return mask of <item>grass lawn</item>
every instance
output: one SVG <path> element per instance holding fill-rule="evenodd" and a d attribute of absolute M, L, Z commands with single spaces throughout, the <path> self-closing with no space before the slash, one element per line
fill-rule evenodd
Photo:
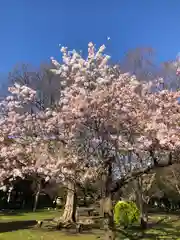
<path fill-rule="evenodd" d="M 18 212 L 0 213 L 0 240 L 53 240 L 60 240 L 58 239 L 67 240 L 93 240 L 97 239 L 97 235 L 91 234 L 77 234 L 75 235 L 71 233 L 63 233 L 59 231 L 46 231 L 41 229 L 37 229 L 29 228 L 25 229 L 21 228 L 21 222 L 36 220 L 50 219 L 60 215 L 60 211 L 48 210 L 44 211 L 38 211 L 34 213 L 32 212 Z M 11 224 L 13 230 L 11 230 L 11 227 L 6 231 L 2 225 L 3 224 Z"/>
<path fill-rule="evenodd" d="M 76 236 L 71 235 L 69 236 L 60 232 L 46 232 L 35 230 L 19 230 L 14 232 L 0 233 L 0 240 L 39 240 L 77 240 L 95 240 L 97 239 L 96 236 L 92 235 L 74 235 Z"/>
<path fill-rule="evenodd" d="M 133 236 L 136 238 L 131 238 L 134 240 L 134 239 L 139 240 L 139 239 L 146 240 L 154 240 L 163 239 L 176 240 L 180 240 L 180 216 L 178 215 L 172 215 L 174 214 L 169 215 L 161 214 L 162 215 L 152 214 L 154 215 L 150 216 L 150 222 L 149 226 L 147 230 L 143 232 L 137 231 L 137 228 L 132 229 L 134 228 L 128 230 L 127 233 L 130 235 L 129 239 L 131 239 L 130 237 Z M 123 237 L 125 238 L 123 239 L 128 239 L 128 238 Z"/>
<path fill-rule="evenodd" d="M 38 210 L 35 212 L 29 212 L 17 211 L 5 213 L 1 212 L 0 215 L 0 222 L 18 221 L 33 220 L 40 220 L 53 218 L 59 215 L 60 215 L 60 211 L 51 210 L 47 210 L 41 211 L 43 210 Z"/>
<path fill-rule="evenodd" d="M 85 234 L 86 233 L 81 234 L 63 233 L 65 232 L 39 229 L 27 228 L 29 227 L 22 228 L 19 225 L 13 229 L 8 230 L 4 229 L 3 224 L 15 224 L 24 222 L 30 220 L 36 220 L 49 219 L 59 215 L 61 212 L 49 210 L 51 211 L 45 210 L 47 211 L 38 211 L 35 213 L 25 213 L 21 212 L 17 213 L 8 213 L 6 214 L 0 213 L 0 240 L 42 240 L 60 240 L 58 239 L 67 240 L 93 240 L 97 239 L 98 234 L 93 233 Z M 129 237 L 128 238 L 124 236 L 119 237 L 119 239 L 137 239 L 148 240 L 163 239 L 180 240 L 180 216 L 176 215 L 152 215 L 151 222 L 156 222 L 160 219 L 166 217 L 165 220 L 157 224 L 152 225 L 148 230 L 143 233 L 138 231 L 134 229 L 128 230 Z M 135 233 L 138 233 L 138 236 L 135 236 Z M 132 235 L 137 238 L 131 238 Z"/>

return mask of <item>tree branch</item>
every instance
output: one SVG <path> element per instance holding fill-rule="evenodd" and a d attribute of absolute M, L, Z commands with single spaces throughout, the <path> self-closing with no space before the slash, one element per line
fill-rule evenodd
<path fill-rule="evenodd" d="M 153 170 L 157 170 L 155 169 L 166 167 L 174 164 L 177 162 L 172 162 L 172 153 L 170 153 L 169 156 L 169 158 L 167 162 L 156 162 L 156 161 L 151 165 L 147 167 L 137 170 L 135 170 L 131 172 L 128 173 L 120 179 L 117 180 L 113 185 L 111 189 L 111 192 L 114 193 L 116 192 L 124 186 L 138 177 L 144 175 L 142 174 L 147 174 L 151 172 Z"/>

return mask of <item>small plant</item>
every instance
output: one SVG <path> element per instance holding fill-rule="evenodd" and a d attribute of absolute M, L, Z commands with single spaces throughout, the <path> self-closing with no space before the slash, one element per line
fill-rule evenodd
<path fill-rule="evenodd" d="M 117 225 L 121 225 L 125 227 L 127 227 L 138 221 L 140 216 L 140 212 L 137 207 L 135 203 L 130 201 L 118 201 L 115 206 L 114 209 L 114 220 Z"/>

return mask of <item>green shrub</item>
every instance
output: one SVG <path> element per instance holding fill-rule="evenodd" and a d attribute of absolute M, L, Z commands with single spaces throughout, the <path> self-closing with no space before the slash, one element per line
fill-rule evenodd
<path fill-rule="evenodd" d="M 118 201 L 115 206 L 114 209 L 114 220 L 117 225 L 121 225 L 125 227 L 127 227 L 138 221 L 140 216 L 140 212 L 137 207 L 135 203 L 130 201 Z"/>

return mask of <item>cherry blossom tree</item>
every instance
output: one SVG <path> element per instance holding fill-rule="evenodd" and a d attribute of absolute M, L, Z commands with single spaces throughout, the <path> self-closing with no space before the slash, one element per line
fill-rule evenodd
<path fill-rule="evenodd" d="M 40 126 L 36 121 L 37 117 L 38 109 L 36 105 L 37 104 L 35 96 L 36 92 L 26 86 L 21 86 L 15 83 L 14 87 L 9 88 L 13 95 L 7 97 L 1 104 L 2 108 L 1 131 L 2 146 L 1 155 L 2 170 L 1 171 L 1 183 L 3 183 L 3 179 L 7 179 L 12 180 L 17 177 L 22 177 L 30 175 L 33 176 L 37 186 L 37 192 L 35 197 L 35 201 L 34 210 L 36 209 L 40 191 L 41 191 L 41 183 L 42 179 L 46 179 L 47 181 L 52 177 L 51 173 L 52 171 L 53 161 L 49 159 L 48 150 L 48 142 L 45 138 L 40 141 L 38 139 L 38 130 Z M 40 138 L 44 135 L 40 134 Z"/>
<path fill-rule="evenodd" d="M 13 94 L 13 96 L 8 96 L 2 104 L 4 108 L 4 117 L 0 126 L 4 127 L 2 133 L 2 137 L 11 138 L 11 142 L 14 142 L 16 148 L 25 155 L 26 153 L 29 157 L 26 163 L 23 156 L 21 160 L 24 164 L 24 167 L 20 166 L 18 170 L 19 176 L 27 175 L 27 173 L 34 175 L 37 182 L 38 188 L 36 197 L 37 199 L 40 191 L 41 180 L 42 176 L 48 179 L 53 178 L 62 181 L 68 181 L 68 187 L 70 194 L 67 196 L 72 196 L 75 180 L 79 182 L 91 175 L 91 169 L 84 166 L 83 161 L 82 160 L 77 162 L 77 158 L 66 145 L 61 139 L 62 133 L 58 131 L 61 126 L 61 120 L 58 126 L 57 122 L 60 116 L 56 116 L 56 112 L 48 108 L 40 111 L 37 107 L 37 99 L 35 95 L 35 92 L 26 86 L 21 86 L 15 83 L 15 86 L 9 89 Z M 63 218 L 69 220 L 75 213 L 71 212 L 74 201 L 72 197 L 67 197 L 67 203 L 65 209 Z M 12 152 L 12 143 L 9 147 L 11 154 Z M 7 166 L 3 165 L 5 173 Z M 12 174 L 11 168 L 7 170 Z M 17 159 L 15 159 L 14 164 L 17 164 Z M 17 147 L 19 143 L 21 150 Z M 8 161 L 10 162 L 10 158 L 5 160 Z M 37 201 L 35 201 L 35 206 L 37 205 Z"/>
<path fill-rule="evenodd" d="M 29 141 L 28 148 L 32 148 L 32 144 L 39 148 L 42 158 L 38 158 L 38 166 L 49 175 L 67 182 L 69 191 L 67 197 L 63 220 L 75 221 L 74 213 L 75 193 L 75 184 L 84 180 L 101 174 L 104 184 L 104 201 L 109 207 L 105 216 L 108 221 L 105 239 L 115 239 L 112 201 L 114 192 L 120 189 L 126 184 L 136 178 L 158 168 L 170 165 L 178 161 L 180 142 L 180 135 L 179 118 L 180 106 L 178 101 L 179 91 L 171 91 L 162 89 L 163 79 L 149 82 L 138 81 L 135 76 L 128 73 L 122 73 L 118 67 L 109 65 L 108 61 L 110 57 L 104 54 L 105 47 L 103 44 L 96 52 L 94 44 L 88 43 L 88 59 L 84 59 L 75 51 L 71 52 L 65 47 L 61 48 L 63 62 L 61 64 L 52 58 L 52 62 L 56 69 L 52 69 L 53 73 L 59 76 L 61 94 L 58 105 L 54 109 L 48 108 L 31 112 L 28 107 L 36 106 L 37 100 L 36 92 L 26 86 L 16 85 L 9 90 L 17 97 L 10 96 L 5 100 L 9 102 L 4 107 L 5 117 L 1 125 L 2 127 L 1 133 L 3 144 L 8 135 L 22 136 L 20 141 Z M 133 166 L 124 165 L 130 170 L 118 172 L 118 165 L 128 158 L 128 154 L 132 154 Z M 50 141 L 54 144 L 49 152 L 49 145 Z M 54 139 L 49 141 L 50 137 Z"/>
<path fill-rule="evenodd" d="M 89 53 L 87 60 L 83 60 L 79 54 L 74 52 L 72 56 L 68 53 L 67 48 L 62 48 L 63 58 L 64 64 L 61 65 L 52 59 L 57 68 L 54 74 L 59 74 L 60 78 L 65 86 L 62 92 L 63 97 L 60 102 L 62 106 L 61 113 L 62 124 L 71 141 L 76 140 L 75 145 L 76 156 L 82 154 L 91 161 L 98 161 L 106 171 L 106 197 L 111 198 L 112 192 L 121 187 L 132 179 L 142 174 L 148 173 L 151 169 L 166 166 L 172 164 L 176 159 L 180 144 L 179 139 L 179 102 L 178 104 L 179 91 L 175 92 L 161 89 L 162 79 L 151 83 L 140 82 L 135 77 L 128 74 L 122 74 L 117 68 L 117 66 L 112 67 L 107 64 L 109 56 L 103 55 L 104 45 L 96 52 L 93 44 L 90 42 L 88 51 Z M 120 181 L 116 181 L 115 187 L 112 187 L 112 164 L 119 160 L 119 156 L 122 152 L 126 154 L 132 151 L 136 163 L 133 169 L 127 174 L 121 173 Z M 109 212 L 109 226 L 111 230 L 113 229 L 112 208 Z M 77 144 L 81 147 L 77 153 Z M 148 157 L 144 159 L 143 155 Z M 82 144 L 83 140 L 85 144 Z"/>

